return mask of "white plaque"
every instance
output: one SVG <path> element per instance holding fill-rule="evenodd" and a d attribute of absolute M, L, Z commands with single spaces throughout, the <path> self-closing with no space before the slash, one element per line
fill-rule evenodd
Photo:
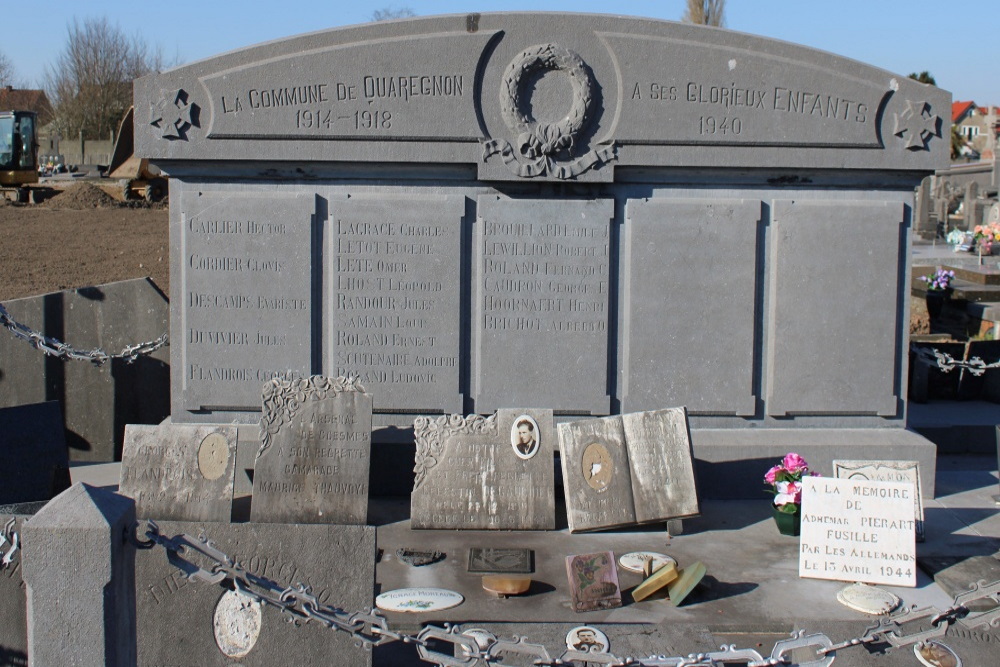
<path fill-rule="evenodd" d="M 817 477 L 808 477 L 803 480 L 799 573 L 801 577 L 914 587 L 916 583 L 914 500 L 914 487 L 911 483 Z"/>
<path fill-rule="evenodd" d="M 619 557 L 619 565 L 626 570 L 642 574 L 647 560 L 651 561 L 651 570 L 654 572 L 663 566 L 669 563 L 677 564 L 676 559 L 666 555 L 654 552 L 630 552 Z"/>
<path fill-rule="evenodd" d="M 924 539 L 924 511 L 922 501 L 922 492 L 919 473 L 919 465 L 917 461 L 890 460 L 833 460 L 833 476 L 839 478 L 908 482 L 914 484 L 916 491 L 914 498 L 916 525 L 916 540 L 921 543 Z"/>
<path fill-rule="evenodd" d="M 428 612 L 442 610 L 457 606 L 464 601 L 464 597 L 457 592 L 438 588 L 408 588 L 389 591 L 376 596 L 376 606 L 380 609 L 387 611 L 408 612 Z"/>

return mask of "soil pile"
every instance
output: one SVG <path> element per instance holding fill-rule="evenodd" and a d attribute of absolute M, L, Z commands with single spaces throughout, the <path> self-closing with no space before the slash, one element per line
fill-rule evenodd
<path fill-rule="evenodd" d="M 62 192 L 44 203 L 46 207 L 54 209 L 82 210 L 100 208 L 112 208 L 118 205 L 117 201 L 103 190 L 95 185 L 86 182 L 74 184 Z"/>

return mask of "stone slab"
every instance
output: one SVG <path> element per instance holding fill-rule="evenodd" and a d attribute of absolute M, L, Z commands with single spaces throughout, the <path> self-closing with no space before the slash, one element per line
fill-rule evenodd
<path fill-rule="evenodd" d="M 411 521 L 414 528 L 441 529 L 548 530 L 555 528 L 554 453 L 556 434 L 551 410 L 529 409 L 502 409 L 490 417 L 451 415 L 433 419 L 420 418 L 413 424 L 417 444 L 414 487 L 411 496 Z"/>
<path fill-rule="evenodd" d="M 232 514 L 233 484 L 235 472 L 237 430 L 235 426 L 201 426 L 162 424 L 157 426 L 126 425 L 119 493 L 135 499 L 137 516 L 141 518 L 228 522 Z"/>
<path fill-rule="evenodd" d="M 264 386 L 261 428 L 261 446 L 255 459 L 251 520 L 256 522 L 365 524 L 367 517 L 371 439 L 372 396 L 353 378 L 313 376 L 289 382 L 275 379 Z"/>
<path fill-rule="evenodd" d="M 576 532 L 655 522 L 696 515 L 698 510 L 691 445 L 685 409 L 675 408 L 596 419 L 561 423 L 559 429 L 562 475 L 570 530 Z"/>
<path fill-rule="evenodd" d="M 881 481 L 900 481 L 912 483 L 916 491 L 914 498 L 915 534 L 918 542 L 924 541 L 924 516 L 923 495 L 920 485 L 919 462 L 913 461 L 870 460 L 833 460 L 833 477 L 876 480 Z"/>
<path fill-rule="evenodd" d="M 47 500 L 68 487 L 68 455 L 59 402 L 48 402 L 0 409 L 0 503 L 18 503 Z"/>
<path fill-rule="evenodd" d="M 203 532 L 217 548 L 241 563 L 249 573 L 277 582 L 280 588 L 298 583 L 308 585 L 321 602 L 354 612 L 370 609 L 373 601 L 373 578 L 375 555 L 375 528 L 358 526 L 250 524 L 224 524 L 164 521 L 158 524 L 162 534 L 172 537 L 183 532 L 195 538 Z M 168 563 L 161 547 L 136 553 L 136 572 L 139 666 L 146 667 L 183 663 L 194 666 L 233 665 L 235 660 L 221 652 L 212 621 L 227 589 L 185 579 L 178 569 Z M 371 653 L 355 646 L 351 637 L 313 622 L 296 628 L 274 607 L 262 608 L 258 636 L 244 657 L 237 659 L 240 665 L 274 665 L 275 655 L 288 664 L 321 664 L 339 655 L 346 665 L 371 665 Z"/>
<path fill-rule="evenodd" d="M 170 413 L 169 349 L 162 348 L 131 363 L 116 360 L 99 367 L 83 361 L 65 362 L 42 354 L 9 334 L 0 337 L 0 408 L 56 400 L 62 405 L 70 461 L 106 462 L 120 460 L 125 423 L 156 424 Z M 131 345 L 155 340 L 169 331 L 167 299 L 147 277 L 8 301 L 4 305 L 14 319 L 35 330 L 83 350 L 101 349 L 110 353 L 116 353 Z"/>

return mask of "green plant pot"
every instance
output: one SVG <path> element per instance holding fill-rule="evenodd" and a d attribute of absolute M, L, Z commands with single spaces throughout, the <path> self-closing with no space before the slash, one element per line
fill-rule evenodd
<path fill-rule="evenodd" d="M 781 511 L 776 507 L 772 505 L 772 511 L 774 520 L 778 528 L 780 534 L 791 536 L 800 536 L 801 516 L 799 512 L 792 514 L 786 513 Z"/>

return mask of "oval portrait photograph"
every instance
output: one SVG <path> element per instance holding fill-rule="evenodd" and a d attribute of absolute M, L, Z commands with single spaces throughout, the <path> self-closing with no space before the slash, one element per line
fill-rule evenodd
<path fill-rule="evenodd" d="M 528 415 L 521 415 L 515 419 L 511 429 L 511 444 L 514 451 L 517 456 L 522 459 L 530 459 L 537 453 L 539 442 L 539 432 L 537 424 L 533 418 Z"/>

